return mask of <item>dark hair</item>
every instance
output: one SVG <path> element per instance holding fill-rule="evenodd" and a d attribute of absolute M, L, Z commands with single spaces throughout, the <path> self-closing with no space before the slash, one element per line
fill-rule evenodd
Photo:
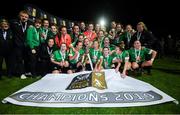
<path fill-rule="evenodd" d="M 44 21 L 48 21 L 48 22 L 50 21 L 46 18 L 45 17 L 42 21 L 44 24 Z"/>
<path fill-rule="evenodd" d="M 105 36 L 104 39 L 104 41 L 106 37 L 107 38 L 110 40 L 109 36 Z"/>
<path fill-rule="evenodd" d="M 65 44 L 67 48 L 67 46 L 65 42 L 62 42 L 60 46 L 61 48 L 62 44 Z"/>
<path fill-rule="evenodd" d="M 51 23 L 50 26 L 56 26 L 56 27 L 58 26 L 54 23 Z"/>
<path fill-rule="evenodd" d="M 105 33 L 104 30 L 100 29 L 98 33 L 101 31 L 103 32 L 103 35 Z"/>
<path fill-rule="evenodd" d="M 41 19 L 37 18 L 36 18 L 34 22 L 34 23 L 38 23 L 42 24 L 42 23 Z"/>
<path fill-rule="evenodd" d="M 84 34 L 79 34 L 78 37 L 79 39 L 79 36 L 83 36 L 84 38 Z"/>
<path fill-rule="evenodd" d="M 67 30 L 67 27 L 66 26 L 62 26 L 61 25 L 60 30 L 62 30 L 62 28 L 66 28 Z"/>
<path fill-rule="evenodd" d="M 75 46 L 76 46 L 80 43 L 84 44 L 83 43 L 82 41 L 77 41 L 79 42 L 76 42 Z"/>
<path fill-rule="evenodd" d="M 53 37 L 49 37 L 51 38 L 46 39 L 46 44 L 48 44 L 49 40 L 53 40 L 54 44 L 55 42 L 55 41 Z"/>
<path fill-rule="evenodd" d="M 80 26 L 76 24 L 73 26 L 73 31 L 76 25 L 77 26 L 79 27 Z"/>
<path fill-rule="evenodd" d="M 65 26 L 61 26 L 58 31 L 57 36 L 58 34 L 58 38 L 60 38 L 62 34 L 61 33 L 62 28 L 66 28 L 67 30 L 67 27 Z"/>
<path fill-rule="evenodd" d="M 104 47 L 103 50 L 106 48 L 109 50 L 109 47 Z"/>
<path fill-rule="evenodd" d="M 55 38 L 51 37 L 47 40 L 50 41 L 48 40 L 52 39 L 55 40 L 53 39 Z"/>
<path fill-rule="evenodd" d="M 90 23 L 89 21 L 88 26 L 92 24 L 94 27 L 94 25 L 91 21 Z"/>
<path fill-rule="evenodd" d="M 97 41 L 99 40 L 94 40 L 93 43 L 96 42 L 100 43 Z"/>
<path fill-rule="evenodd" d="M 118 46 L 117 44 L 116 47 L 117 47 L 122 51 L 125 49 L 120 45 Z"/>

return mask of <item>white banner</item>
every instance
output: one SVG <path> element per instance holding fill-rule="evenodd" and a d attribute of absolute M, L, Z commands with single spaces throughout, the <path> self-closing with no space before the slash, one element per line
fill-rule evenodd
<path fill-rule="evenodd" d="M 7 102 L 14 104 L 27 106 L 50 107 L 125 107 L 140 106 L 144 106 L 158 104 L 173 101 L 177 101 L 171 97 L 149 84 L 144 82 L 127 76 L 126 78 L 121 78 L 120 74 L 115 72 L 115 70 L 111 69 L 107 69 L 109 70 L 105 70 L 105 80 L 107 85 L 107 89 L 99 89 L 95 87 L 89 86 L 87 84 L 87 82 L 80 82 L 87 86 L 80 89 L 76 89 L 72 89 L 68 90 L 67 88 L 71 85 L 77 84 L 77 78 L 80 78 L 79 75 L 81 76 L 85 75 L 87 77 L 88 73 L 90 76 L 91 72 L 89 71 L 82 72 L 71 74 L 48 74 L 38 81 L 18 91 L 4 99 L 2 102 L 6 103 Z"/>

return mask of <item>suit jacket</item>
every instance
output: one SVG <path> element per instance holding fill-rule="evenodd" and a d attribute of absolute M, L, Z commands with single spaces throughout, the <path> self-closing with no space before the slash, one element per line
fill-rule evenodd
<path fill-rule="evenodd" d="M 3 31 L 4 30 L 0 29 L 0 53 L 7 52 L 7 53 L 12 50 L 13 46 L 13 40 L 12 31 L 10 29 L 6 30 L 7 34 L 6 35 L 6 39 L 4 39 L 3 35 Z"/>
<path fill-rule="evenodd" d="M 43 44 L 40 46 L 39 57 L 41 61 L 50 61 L 50 55 L 49 55 L 47 47 L 48 47 L 47 44 Z M 51 48 L 52 53 L 54 50 L 54 48 Z"/>
<path fill-rule="evenodd" d="M 33 24 L 29 21 L 27 21 L 27 23 L 26 30 L 23 32 L 22 26 L 20 22 L 20 20 L 13 20 L 11 23 L 11 27 L 14 39 L 14 43 L 15 47 L 21 48 L 25 47 L 25 41 L 26 35 L 26 31 L 29 26 L 30 25 L 31 25 Z"/>
<path fill-rule="evenodd" d="M 141 45 L 147 47 L 147 48 L 151 48 L 151 50 L 156 39 L 152 33 L 148 31 L 144 31 L 146 30 L 142 31 L 140 39 Z M 135 42 L 137 39 L 137 31 L 132 37 L 131 41 L 130 42 L 131 46 L 133 47 L 134 40 Z"/>

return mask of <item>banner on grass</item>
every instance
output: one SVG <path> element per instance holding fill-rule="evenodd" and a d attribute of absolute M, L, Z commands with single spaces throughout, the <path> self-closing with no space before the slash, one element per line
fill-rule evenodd
<path fill-rule="evenodd" d="M 176 100 L 156 88 L 149 84 L 144 82 L 127 76 L 126 78 L 121 78 L 120 73 L 116 73 L 114 69 L 108 69 L 103 72 L 95 73 L 88 71 L 71 74 L 49 74 L 44 77 L 38 81 L 18 91 L 4 99 L 3 102 L 8 102 L 19 105 L 31 106 L 50 107 L 123 107 L 140 106 L 144 106 L 158 104 L 171 101 L 175 101 Z"/>

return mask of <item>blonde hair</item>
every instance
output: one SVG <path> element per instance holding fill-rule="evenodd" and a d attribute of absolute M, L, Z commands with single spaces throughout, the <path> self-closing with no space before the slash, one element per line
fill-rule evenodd
<path fill-rule="evenodd" d="M 136 25 L 142 25 L 145 31 L 146 30 L 147 31 L 148 30 L 146 24 L 145 26 L 144 22 L 140 22 Z"/>
<path fill-rule="evenodd" d="M 21 14 L 25 14 L 29 16 L 28 12 L 25 10 L 23 10 L 19 12 L 19 17 Z"/>
<path fill-rule="evenodd" d="M 0 26 L 3 26 L 1 25 L 5 23 L 9 25 L 8 21 L 5 19 L 1 19 L 0 22 Z"/>

